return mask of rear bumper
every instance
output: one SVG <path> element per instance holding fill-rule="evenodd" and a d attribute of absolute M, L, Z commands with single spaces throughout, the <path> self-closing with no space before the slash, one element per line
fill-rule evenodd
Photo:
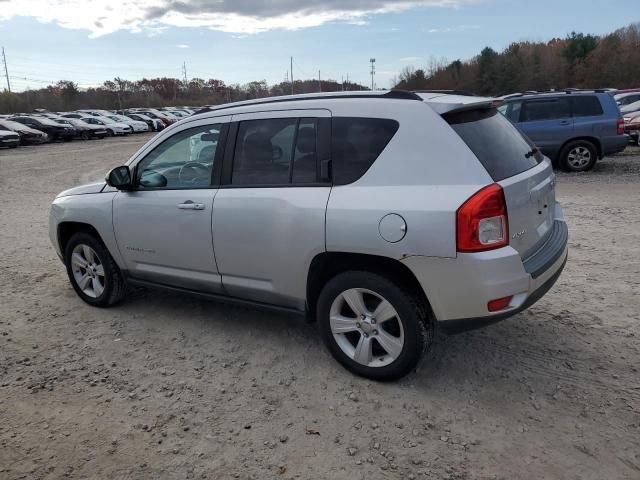
<path fill-rule="evenodd" d="M 527 297 L 524 303 L 515 309 L 504 312 L 493 316 L 451 320 L 438 323 L 441 330 L 448 334 L 457 334 L 491 325 L 508 318 L 528 308 L 534 304 L 550 290 L 560 276 L 567 262 L 568 256 L 565 254 L 563 260 L 560 266 L 550 278 Z"/>
<path fill-rule="evenodd" d="M 460 254 L 455 258 L 408 257 L 402 260 L 412 271 L 423 288 L 439 326 L 446 332 L 458 332 L 481 327 L 508 318 L 527 308 L 537 301 L 553 286 L 563 269 L 568 256 L 568 232 L 559 205 L 552 232 L 539 250 L 523 261 L 517 251 L 510 246 L 487 252 Z M 512 300 L 506 309 L 496 313 L 488 312 L 488 301 L 512 295 Z"/>
<path fill-rule="evenodd" d="M 623 151 L 627 146 L 629 142 L 629 137 L 625 134 L 621 135 L 617 135 L 612 137 L 607 137 L 602 140 L 603 156 L 612 155 L 616 153 Z"/>

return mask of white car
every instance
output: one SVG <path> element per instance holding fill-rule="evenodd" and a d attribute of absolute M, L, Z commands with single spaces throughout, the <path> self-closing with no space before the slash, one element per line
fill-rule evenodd
<path fill-rule="evenodd" d="M 640 92 L 630 92 L 624 93 L 614 95 L 614 99 L 615 99 L 617 104 L 622 108 L 633 103 L 640 101 Z"/>
<path fill-rule="evenodd" d="M 123 123 L 129 125 L 132 129 L 134 133 L 145 132 L 149 131 L 149 126 L 144 121 L 140 121 L 132 119 L 123 115 L 111 114 L 106 117 L 116 122 Z"/>
<path fill-rule="evenodd" d="M 640 111 L 640 101 L 636 101 L 636 102 L 631 103 L 621 107 L 620 109 L 621 113 L 625 114 Z"/>
<path fill-rule="evenodd" d="M 18 133 L 8 130 L 0 129 L 0 147 L 16 148 L 20 143 L 20 136 Z"/>
<path fill-rule="evenodd" d="M 106 127 L 108 136 L 125 135 L 132 133 L 132 127 L 124 123 L 116 122 L 111 119 L 107 117 L 96 117 L 88 115 L 80 119 L 87 123 L 94 125 L 103 125 Z"/>

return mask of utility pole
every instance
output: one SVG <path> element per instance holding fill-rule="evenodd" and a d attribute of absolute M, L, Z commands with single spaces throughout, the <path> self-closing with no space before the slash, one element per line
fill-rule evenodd
<path fill-rule="evenodd" d="M 341 76 L 342 91 L 344 91 L 344 76 Z"/>
<path fill-rule="evenodd" d="M 371 68 L 371 90 L 374 90 L 375 85 L 374 81 L 375 71 L 375 58 L 370 58 Z"/>
<path fill-rule="evenodd" d="M 318 72 L 318 82 L 319 92 L 322 92 L 321 84 L 321 80 L 320 69 Z"/>
<path fill-rule="evenodd" d="M 293 58 L 291 55 L 290 60 L 290 64 L 291 82 L 291 95 L 295 94 L 294 93 L 294 85 L 293 66 Z"/>
<path fill-rule="evenodd" d="M 346 88 L 348 91 L 349 85 L 349 75 L 347 72 L 346 77 L 346 84 L 347 84 Z"/>
<path fill-rule="evenodd" d="M 8 92 L 11 93 L 11 89 L 10 84 L 8 72 L 6 57 L 4 47 L 2 47 L 2 54 L 4 66 Z"/>

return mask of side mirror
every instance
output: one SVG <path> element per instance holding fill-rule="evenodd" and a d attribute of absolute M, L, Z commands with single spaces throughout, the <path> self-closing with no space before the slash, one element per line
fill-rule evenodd
<path fill-rule="evenodd" d="M 130 171 L 127 166 L 120 166 L 116 167 L 109 171 L 105 179 L 106 183 L 110 186 L 118 189 L 119 190 L 129 190 L 133 188 L 132 181 Z"/>

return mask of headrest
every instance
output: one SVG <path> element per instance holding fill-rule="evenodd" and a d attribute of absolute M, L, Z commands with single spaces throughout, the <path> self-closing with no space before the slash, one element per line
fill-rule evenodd
<path fill-rule="evenodd" d="M 316 149 L 316 133 L 314 128 L 308 127 L 304 127 L 299 129 L 296 146 L 298 151 L 304 154 L 315 153 Z"/>

